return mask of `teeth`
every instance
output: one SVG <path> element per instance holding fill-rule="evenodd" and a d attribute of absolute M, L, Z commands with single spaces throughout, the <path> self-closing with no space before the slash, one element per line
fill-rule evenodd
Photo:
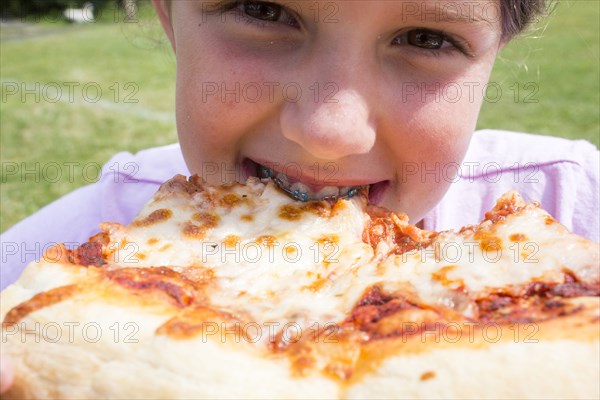
<path fill-rule="evenodd" d="M 316 198 L 320 199 L 329 198 L 335 198 L 339 196 L 340 195 L 340 191 L 338 187 L 332 186 L 326 186 L 318 191 L 315 197 Z"/>
<path fill-rule="evenodd" d="M 292 184 L 290 188 L 293 197 L 299 200 L 306 201 L 310 200 L 312 197 L 311 195 L 313 194 L 311 189 L 307 186 L 299 182 L 295 182 L 297 183 Z"/>
<path fill-rule="evenodd" d="M 352 188 L 353 187 L 347 186 L 346 186 L 339 189 L 339 196 L 346 196 L 348 193 Z"/>
<path fill-rule="evenodd" d="M 280 186 L 287 187 L 289 186 L 289 182 L 288 178 L 285 174 L 281 173 L 278 173 L 276 177 L 276 181 Z"/>
<path fill-rule="evenodd" d="M 271 178 L 281 189 L 295 199 L 300 201 L 319 200 L 323 200 L 327 199 L 334 200 L 340 198 L 350 198 L 357 194 L 359 188 L 352 186 L 339 187 L 333 186 L 327 186 L 322 188 L 316 193 L 306 185 L 300 182 L 296 182 L 290 185 L 288 177 L 282 173 L 277 173 L 271 169 L 262 165 L 259 165 L 258 174 L 261 179 Z"/>

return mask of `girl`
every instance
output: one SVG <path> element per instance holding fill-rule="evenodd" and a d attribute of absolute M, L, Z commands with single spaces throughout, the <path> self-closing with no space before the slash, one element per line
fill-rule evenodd
<path fill-rule="evenodd" d="M 27 262 L 40 256 L 45 244 L 60 241 L 80 244 L 97 231 L 99 221 L 129 222 L 162 182 L 177 173 L 199 173 L 210 183 L 221 184 L 254 176 L 271 177 L 285 190 L 300 200 L 352 196 L 360 186 L 369 186 L 370 202 L 408 214 L 410 219 L 426 229 L 441 230 L 478 222 L 501 194 L 514 187 L 529 200 L 540 200 L 543 207 L 571 230 L 598 241 L 598 151 L 590 143 L 499 131 L 474 131 L 484 93 L 498 51 L 545 9 L 544 0 L 504 0 L 282 1 L 178 1 L 158 0 L 152 1 L 177 59 L 176 114 L 180 144 L 147 150 L 134 156 L 121 152 L 108 163 L 99 182 L 72 193 L 15 226 L 3 235 L 2 287 L 14 282 Z M 115 171 L 114 166 L 135 165 L 134 169 Z"/>

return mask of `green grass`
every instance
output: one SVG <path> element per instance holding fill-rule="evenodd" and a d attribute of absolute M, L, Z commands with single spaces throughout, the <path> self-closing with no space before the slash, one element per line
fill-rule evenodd
<path fill-rule="evenodd" d="M 0 28 L 2 55 L 0 59 L 2 90 L 0 129 L 0 158 L 2 163 L 0 231 L 4 231 L 42 206 L 87 183 L 81 168 L 92 163 L 101 165 L 118 151 L 134 151 L 176 141 L 174 117 L 174 59 L 150 7 L 142 7 L 139 23 L 116 23 L 112 13 L 103 13 L 98 23 L 81 26 L 44 20 L 34 25 L 7 24 Z M 494 128 L 586 139 L 600 145 L 599 26 L 600 1 L 562 1 L 551 18 L 543 22 L 533 34 L 509 43 L 502 52 L 491 79 L 503 90 L 500 101 L 484 103 L 478 128 Z M 34 96 L 7 95 L 5 84 L 13 81 L 30 84 L 58 83 L 63 89 L 62 102 L 35 101 Z M 100 102 L 93 104 L 83 100 L 81 88 L 86 83 L 97 84 L 103 91 Z M 42 173 L 52 162 L 62 166 L 63 176 L 55 183 L 44 180 Z M 11 174 L 11 168 L 39 171 L 39 176 Z M 79 82 L 71 102 L 64 82 Z M 77 163 L 73 176 L 68 176 L 65 162 Z M 132 99 L 137 103 L 126 103 L 124 97 L 137 87 Z"/>
<path fill-rule="evenodd" d="M 1 62 L 2 94 L 0 128 L 0 140 L 2 169 L 0 199 L 1 204 L 0 231 L 4 231 L 17 222 L 46 204 L 94 179 L 95 164 L 102 165 L 118 151 L 136 151 L 153 146 L 175 142 L 174 101 L 175 62 L 171 51 L 150 8 L 141 9 L 139 23 L 115 23 L 110 19 L 93 24 L 73 25 L 45 20 L 34 26 L 15 24 L 2 27 L 2 55 Z M 42 96 L 38 101 L 32 93 L 24 96 L 21 86 L 17 95 L 8 95 L 6 83 L 16 81 L 32 89 L 37 82 L 40 88 L 48 87 L 48 96 Z M 87 93 L 90 99 L 96 96 L 95 88 L 99 87 L 102 93 L 97 103 L 87 102 L 82 89 L 85 84 L 90 85 Z M 49 84 L 58 85 L 62 91 L 61 101 L 53 102 L 45 100 L 58 97 Z M 54 177 L 56 170 L 52 163 L 60 165 L 62 176 L 57 181 Z M 72 101 L 69 97 L 69 82 L 81 83 L 74 87 Z M 76 163 L 73 175 L 65 163 Z M 39 172 L 23 176 L 23 170 Z M 44 171 L 48 176 L 53 182 L 44 179 Z M 84 176 L 83 167 L 91 176 Z"/>
<path fill-rule="evenodd" d="M 598 146 L 600 142 L 600 30 L 600 1 L 596 0 L 560 1 L 551 17 L 540 22 L 530 34 L 509 43 L 502 51 L 496 63 L 490 82 L 494 82 L 503 92 L 498 102 L 484 102 L 477 128 L 490 128 L 520 131 L 587 140 Z M 491 100 L 495 99 L 496 93 L 490 89 L 489 94 Z"/>

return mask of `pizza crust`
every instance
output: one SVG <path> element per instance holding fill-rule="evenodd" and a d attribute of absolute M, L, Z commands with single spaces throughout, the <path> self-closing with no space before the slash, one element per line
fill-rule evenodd
<path fill-rule="evenodd" d="M 515 343 L 510 341 L 478 348 L 454 346 L 421 353 L 399 355 L 385 358 L 377 368 L 360 379 L 339 385 L 335 381 L 316 376 L 300 378 L 290 376 L 286 360 L 264 358 L 233 345 L 199 341 L 173 341 L 165 337 L 158 337 L 142 346 L 111 344 L 80 346 L 51 344 L 43 340 L 32 345 L 30 336 L 28 343 L 12 342 L 4 354 L 15 360 L 15 384 L 3 399 L 45 398 L 341 398 L 598 398 L 599 358 L 598 340 L 580 341 L 565 339 L 542 341 L 538 343 Z M 58 376 L 62 382 L 60 386 L 55 385 Z"/>
<path fill-rule="evenodd" d="M 304 374 L 295 373 L 293 362 L 283 354 L 265 354 L 232 334 L 197 334 L 187 339 L 179 339 L 155 333 L 174 315 L 175 307 L 154 307 L 123 300 L 114 295 L 98 297 L 92 293 L 81 293 L 76 297 L 41 309 L 21 321 L 18 334 L 4 328 L 2 353 L 14 362 L 15 384 L 3 399 L 48 398 L 340 398 L 595 398 L 598 393 L 600 338 L 598 329 L 599 301 L 596 297 L 569 299 L 579 310 L 576 314 L 534 324 L 523 324 L 517 335 L 514 326 L 489 324 L 489 331 L 484 335 L 485 326 L 472 325 L 473 331 L 463 331 L 458 341 L 455 334 L 444 330 L 408 337 L 393 337 L 369 343 L 362 349 L 358 366 L 349 379 L 330 378 L 315 371 Z M 29 297 L 30 292 L 14 284 L 2 294 L 3 318 L 10 307 Z M 78 329 L 68 338 L 66 325 L 76 320 L 80 325 L 95 324 L 103 334 L 96 340 L 98 328 L 91 329 L 86 336 Z M 56 335 L 49 328 L 42 334 L 49 323 L 63 328 L 61 340 L 55 342 Z M 326 352 L 338 343 L 317 342 L 311 344 Z M 64 278 L 73 267 L 63 266 L 62 284 L 73 280 Z M 228 323 L 212 313 L 210 323 Z M 128 322 L 139 330 L 123 329 Z M 502 337 L 496 342 L 498 328 Z M 120 328 L 117 339 L 115 324 Z M 533 336 L 531 326 L 537 327 Z"/>
<path fill-rule="evenodd" d="M 497 399 L 559 399 L 580 399 L 599 398 L 598 381 L 600 360 L 598 342 L 579 342 L 571 340 L 558 340 L 533 344 L 513 343 L 504 343 L 479 349 L 450 348 L 416 355 L 396 356 L 387 358 L 375 372 L 356 384 L 349 386 L 343 397 L 352 399 L 371 398 L 420 399 L 424 398 Z"/>

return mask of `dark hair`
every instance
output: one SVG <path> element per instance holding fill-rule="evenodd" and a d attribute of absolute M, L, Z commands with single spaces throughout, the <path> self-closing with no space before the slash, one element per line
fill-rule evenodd
<path fill-rule="evenodd" d="M 507 40 L 522 32 L 540 17 L 546 15 L 549 9 L 550 0 L 500 0 L 503 37 Z"/>

